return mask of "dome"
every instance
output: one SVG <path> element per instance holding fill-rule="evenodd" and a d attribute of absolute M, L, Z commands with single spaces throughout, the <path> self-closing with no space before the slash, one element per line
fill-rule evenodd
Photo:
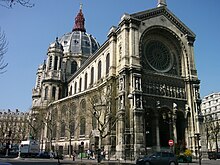
<path fill-rule="evenodd" d="M 91 35 L 83 31 L 72 31 L 72 32 L 65 34 L 59 39 L 59 41 L 62 45 L 64 50 L 64 54 L 70 52 L 73 54 L 79 54 L 83 55 L 88 56 L 94 53 L 99 47 L 99 45 L 95 38 Z"/>
<path fill-rule="evenodd" d="M 48 52 L 54 52 L 52 51 L 61 52 L 63 51 L 63 47 L 61 43 L 60 44 L 57 37 L 56 40 L 56 41 L 50 44 L 49 49 L 48 47 Z"/>
<path fill-rule="evenodd" d="M 86 32 L 85 26 L 85 19 L 82 11 L 82 7 L 80 7 L 80 9 L 76 17 L 75 18 L 75 22 L 72 32 L 65 34 L 57 40 L 61 43 L 63 47 L 64 52 L 63 52 L 64 54 L 69 53 L 78 55 L 89 56 L 91 55 L 100 47 L 98 43 L 94 37 Z M 53 42 L 52 44 L 54 44 Z"/>

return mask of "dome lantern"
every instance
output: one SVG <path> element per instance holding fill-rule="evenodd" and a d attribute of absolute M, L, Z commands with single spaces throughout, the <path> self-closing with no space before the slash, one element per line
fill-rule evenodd
<path fill-rule="evenodd" d="M 85 25 L 84 27 L 85 23 L 85 19 L 82 11 L 82 5 L 81 3 L 79 13 L 77 15 L 75 19 L 75 23 L 73 28 L 72 31 L 79 31 L 86 32 Z"/>

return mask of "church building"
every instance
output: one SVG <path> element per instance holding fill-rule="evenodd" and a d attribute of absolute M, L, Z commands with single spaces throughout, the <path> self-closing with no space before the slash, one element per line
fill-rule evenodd
<path fill-rule="evenodd" d="M 124 159 L 126 155 L 134 157 L 140 153 L 149 153 L 154 151 L 169 150 L 171 145 L 172 151 L 179 152 L 187 148 L 195 153 L 198 149 L 197 136 L 200 132 L 200 106 L 201 102 L 200 93 L 200 81 L 197 75 L 194 57 L 194 48 L 195 34 L 169 10 L 165 0 L 159 0 L 155 8 L 130 14 L 124 14 L 117 26 L 112 26 L 107 35 L 107 39 L 101 46 L 92 35 L 88 33 L 85 24 L 85 18 L 81 6 L 76 17 L 72 31 L 63 35 L 50 44 L 47 53 L 47 59 L 39 66 L 36 76 L 36 83 L 32 95 L 32 115 L 36 116 L 37 122 L 42 122 L 41 127 L 37 128 L 36 138 L 40 141 L 42 150 L 57 150 L 64 154 L 71 154 L 73 150 L 80 152 L 88 149 L 92 150 L 103 149 L 109 153 L 109 157 L 115 156 L 119 159 Z"/>

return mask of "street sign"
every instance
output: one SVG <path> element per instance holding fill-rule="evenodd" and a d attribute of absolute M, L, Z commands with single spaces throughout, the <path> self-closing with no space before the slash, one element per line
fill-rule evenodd
<path fill-rule="evenodd" d="M 168 142 L 169 146 L 173 146 L 174 142 L 171 138 Z"/>

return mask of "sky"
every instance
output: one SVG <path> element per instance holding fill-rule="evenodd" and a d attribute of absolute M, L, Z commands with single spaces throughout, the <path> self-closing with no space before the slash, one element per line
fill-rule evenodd
<path fill-rule="evenodd" d="M 55 37 L 61 37 L 62 35 L 71 31 L 74 24 L 74 20 L 79 10 L 80 3 L 83 3 L 83 11 L 85 19 L 85 26 L 88 33 L 93 35 L 101 45 L 106 41 L 109 29 L 113 26 L 117 26 L 120 20 L 121 16 L 125 13 L 131 14 L 137 12 L 155 8 L 157 4 L 157 0 L 31 0 L 36 6 L 28 8 L 16 5 L 9 9 L 0 6 L 0 28 L 5 34 L 9 43 L 7 52 L 4 57 L 8 65 L 5 73 L 0 75 L 0 110 L 7 109 L 24 111 L 28 111 L 31 107 L 32 103 L 32 89 L 34 88 L 37 68 L 46 58 L 49 44 L 55 41 Z M 167 8 L 175 15 L 188 27 L 196 34 L 196 40 L 194 44 L 194 50 L 196 65 L 198 76 L 201 81 L 200 92 L 202 98 L 205 96 L 214 92 L 220 92 L 220 63 L 220 54 L 219 52 L 220 44 L 219 40 L 220 36 L 220 22 L 219 20 L 220 12 L 219 8 L 220 4 L 220 0 L 167 0 Z"/>

